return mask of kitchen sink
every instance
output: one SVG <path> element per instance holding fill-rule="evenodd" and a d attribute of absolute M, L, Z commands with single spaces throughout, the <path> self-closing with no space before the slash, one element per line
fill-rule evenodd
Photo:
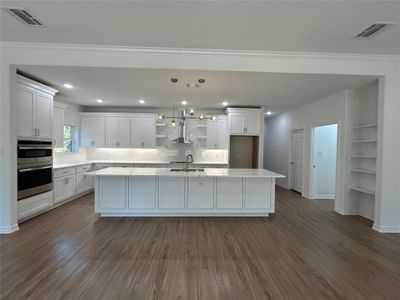
<path fill-rule="evenodd" d="M 204 169 L 202 168 L 177 168 L 175 169 L 170 169 L 170 171 L 175 172 L 204 172 Z"/>

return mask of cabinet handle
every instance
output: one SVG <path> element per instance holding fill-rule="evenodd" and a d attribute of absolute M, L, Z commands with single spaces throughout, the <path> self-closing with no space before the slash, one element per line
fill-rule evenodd
<path fill-rule="evenodd" d="M 38 136 L 40 136 L 40 129 L 36 129 L 38 130 Z"/>

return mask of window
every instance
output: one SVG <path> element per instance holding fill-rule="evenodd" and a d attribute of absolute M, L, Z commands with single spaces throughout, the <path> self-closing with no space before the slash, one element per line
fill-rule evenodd
<path fill-rule="evenodd" d="M 63 142 L 64 147 L 56 150 L 58 152 L 64 152 L 66 153 L 73 152 L 73 127 L 71 126 L 64 126 L 64 144 Z"/>

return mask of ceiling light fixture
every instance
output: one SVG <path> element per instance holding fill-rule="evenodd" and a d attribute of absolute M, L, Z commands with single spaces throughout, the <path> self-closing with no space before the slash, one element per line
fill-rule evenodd
<path fill-rule="evenodd" d="M 98 103 L 102 103 L 105 102 L 101 99 L 97 99 L 96 102 Z"/>
<path fill-rule="evenodd" d="M 266 114 L 267 115 L 271 115 L 273 113 L 271 111 L 267 111 Z"/>
<path fill-rule="evenodd" d="M 184 99 L 181 103 L 183 104 L 181 105 L 187 105 L 187 101 L 185 100 Z"/>
<path fill-rule="evenodd" d="M 68 83 L 64 83 L 64 87 L 70 89 L 74 88 L 73 87 L 73 85 Z"/>
<path fill-rule="evenodd" d="M 144 104 L 146 102 L 142 99 L 140 99 L 139 102 L 140 104 Z"/>
<path fill-rule="evenodd" d="M 229 104 L 227 103 L 229 102 L 226 101 L 222 102 L 223 107 L 224 106 L 227 106 Z"/>

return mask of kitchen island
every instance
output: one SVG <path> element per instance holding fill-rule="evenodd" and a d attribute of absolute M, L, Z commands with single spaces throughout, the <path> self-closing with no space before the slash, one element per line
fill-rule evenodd
<path fill-rule="evenodd" d="M 285 176 L 263 169 L 235 169 L 219 168 L 191 169 L 191 171 L 182 171 L 182 169 L 156 168 L 134 168 L 112 167 L 85 174 L 94 177 L 95 195 L 95 212 L 100 213 L 102 217 L 121 216 L 267 216 L 275 211 L 275 179 Z"/>

